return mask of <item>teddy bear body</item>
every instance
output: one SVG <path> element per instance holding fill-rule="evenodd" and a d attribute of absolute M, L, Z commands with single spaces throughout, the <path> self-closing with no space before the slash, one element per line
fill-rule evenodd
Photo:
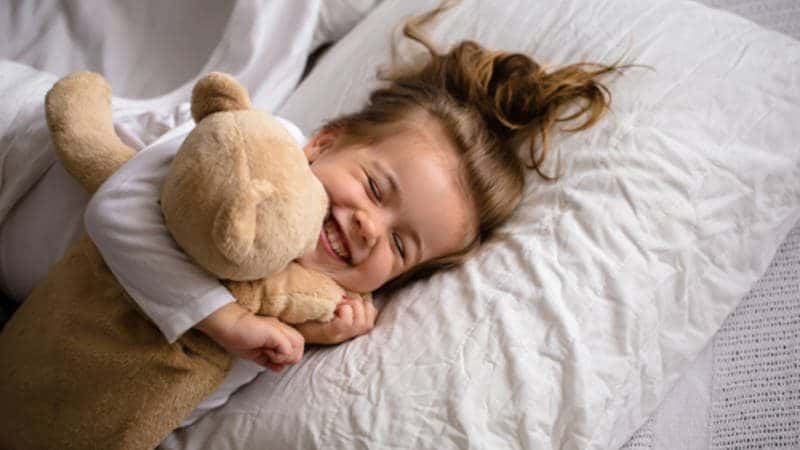
<path fill-rule="evenodd" d="M 232 363 L 232 357 L 203 333 L 192 329 L 171 345 L 139 309 L 117 281 L 88 236 L 73 245 L 7 323 L 0 336 L 0 448 L 133 449 L 155 447 L 204 398 L 222 382 Z M 331 319 L 336 305 L 346 291 L 325 275 L 304 268 L 290 261 L 314 246 L 328 205 L 323 188 L 310 172 L 301 153 L 280 125 L 265 113 L 250 109 L 246 91 L 228 76 L 213 73 L 198 82 L 192 97 L 192 110 L 198 125 L 178 152 L 162 190 L 162 207 L 167 225 L 177 242 L 200 266 L 217 275 L 245 308 L 258 314 L 276 316 L 289 323 Z M 110 106 L 110 88 L 98 74 L 77 73 L 59 81 L 47 95 L 46 112 L 57 155 L 67 170 L 91 192 L 135 153 L 114 135 Z"/>
<path fill-rule="evenodd" d="M 117 281 L 88 237 L 84 237 L 73 245 L 7 323 L 0 336 L 0 399 L 0 448 L 17 449 L 152 449 L 206 396 L 222 382 L 232 362 L 230 355 L 199 331 L 190 330 L 173 344 L 168 344 L 155 326 L 142 315 Z"/>

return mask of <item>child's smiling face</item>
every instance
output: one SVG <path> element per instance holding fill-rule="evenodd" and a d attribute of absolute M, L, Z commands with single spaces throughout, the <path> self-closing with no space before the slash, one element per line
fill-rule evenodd
<path fill-rule="evenodd" d="M 328 274 L 346 289 L 359 292 L 371 292 L 397 276 L 422 262 L 462 250 L 476 233 L 477 222 L 475 208 L 461 187 L 459 163 L 455 148 L 438 121 L 429 118 L 410 121 L 401 131 L 371 144 L 362 145 L 348 144 L 334 131 L 321 131 L 304 148 L 313 172 L 319 178 L 329 195 L 331 207 L 315 249 L 296 260 L 304 266 Z"/>

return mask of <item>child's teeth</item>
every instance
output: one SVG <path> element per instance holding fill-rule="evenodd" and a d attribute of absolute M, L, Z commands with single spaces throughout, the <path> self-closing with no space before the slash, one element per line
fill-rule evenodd
<path fill-rule="evenodd" d="M 332 248 L 336 254 L 347 260 L 350 256 L 345 247 L 340 240 L 335 226 L 332 222 L 328 221 L 325 225 L 325 231 Z"/>

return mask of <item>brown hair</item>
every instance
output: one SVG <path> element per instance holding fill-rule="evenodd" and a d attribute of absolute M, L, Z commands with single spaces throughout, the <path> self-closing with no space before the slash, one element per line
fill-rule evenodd
<path fill-rule="evenodd" d="M 331 120 L 326 126 L 342 130 L 348 141 L 366 143 L 379 139 L 412 113 L 422 111 L 440 120 L 460 154 L 467 191 L 477 209 L 478 235 L 459 252 L 422 263 L 391 281 L 381 290 L 393 290 L 412 280 L 426 277 L 438 270 L 459 264 L 493 234 L 494 230 L 508 219 L 521 200 L 526 166 L 547 180 L 555 179 L 542 172 L 542 165 L 547 155 L 550 129 L 557 123 L 586 117 L 580 124 L 564 131 L 584 130 L 597 122 L 611 103 L 610 91 L 597 79 L 602 75 L 621 71 L 623 66 L 581 62 L 548 71 L 525 54 L 489 50 L 472 41 L 463 41 L 444 53 L 439 53 L 420 31 L 422 26 L 450 6 L 445 2 L 436 9 L 405 21 L 403 35 L 421 44 L 427 51 L 427 61 L 405 67 L 395 67 L 388 73 L 378 75 L 387 84 L 372 92 L 366 105 L 360 111 Z M 528 139 L 530 162 L 525 163 L 518 157 L 516 149 Z M 564 110 L 577 103 L 579 107 L 567 115 Z"/>

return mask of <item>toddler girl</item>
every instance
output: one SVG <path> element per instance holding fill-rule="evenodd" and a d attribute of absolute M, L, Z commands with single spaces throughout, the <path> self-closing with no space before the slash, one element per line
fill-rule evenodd
<path fill-rule="evenodd" d="M 418 27 L 439 12 L 433 11 L 406 25 L 403 33 L 427 48 L 429 59 L 421 66 L 407 67 L 385 76 L 385 86 L 373 92 L 363 110 L 330 121 L 303 146 L 310 165 L 330 196 L 330 209 L 315 249 L 297 260 L 303 266 L 326 273 L 348 290 L 363 292 L 395 287 L 463 261 L 507 219 L 522 198 L 525 163 L 515 150 L 529 138 L 529 167 L 538 172 L 546 156 L 549 129 L 558 121 L 583 120 L 572 132 L 589 127 L 602 116 L 611 98 L 597 77 L 620 69 L 615 65 L 576 64 L 547 72 L 526 55 L 490 51 L 471 41 L 459 43 L 446 53 L 439 53 L 419 34 Z M 376 311 L 368 301 L 345 299 L 338 306 L 335 319 L 328 324 L 307 323 L 293 329 L 274 319 L 256 316 L 235 304 L 231 295 L 218 281 L 192 264 L 169 237 L 158 205 L 160 180 L 190 127 L 177 128 L 166 135 L 154 145 L 138 154 L 105 183 L 93 198 L 86 212 L 86 228 L 120 283 L 171 343 L 192 326 L 202 330 L 230 352 L 275 370 L 301 359 L 304 342 L 334 344 L 364 333 L 374 326 Z M 192 414 L 192 418 L 223 402 L 235 388 L 255 377 L 253 367 L 238 363 L 223 386 Z M 286 125 L 302 141 L 299 131 L 291 123 Z"/>

